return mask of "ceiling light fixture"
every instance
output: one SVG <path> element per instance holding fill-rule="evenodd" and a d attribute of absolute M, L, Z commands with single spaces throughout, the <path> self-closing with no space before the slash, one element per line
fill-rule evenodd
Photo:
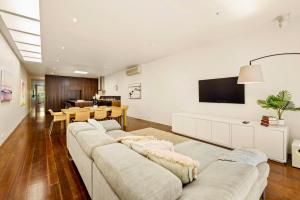
<path fill-rule="evenodd" d="M 88 72 L 83 71 L 79 71 L 77 70 L 73 72 L 76 74 L 88 74 Z"/>
<path fill-rule="evenodd" d="M 63 46 L 60 48 L 63 50 L 66 48 Z"/>
<path fill-rule="evenodd" d="M 76 23 L 78 22 L 77 18 L 73 18 L 72 20 L 75 24 Z"/>

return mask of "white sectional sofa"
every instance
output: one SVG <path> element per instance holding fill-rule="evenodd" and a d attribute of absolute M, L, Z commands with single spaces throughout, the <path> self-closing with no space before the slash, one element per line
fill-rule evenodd
<path fill-rule="evenodd" d="M 112 200 L 116 199 L 135 200 L 146 200 L 151 199 L 160 200 L 213 200 L 218 199 L 227 200 L 256 200 L 260 199 L 267 184 L 267 180 L 269 173 L 269 167 L 267 163 L 262 163 L 255 167 L 250 165 L 232 162 L 217 160 L 220 156 L 228 152 L 229 150 L 193 140 L 189 140 L 185 142 L 175 145 L 175 151 L 199 161 L 200 165 L 200 172 L 197 179 L 189 184 L 183 185 L 178 177 L 177 177 L 168 170 L 130 149 L 125 145 L 116 142 L 115 138 L 122 136 L 126 136 L 131 134 L 121 130 L 115 122 L 111 121 L 105 122 L 103 120 L 102 124 L 107 131 L 105 134 L 101 132 L 91 125 L 87 123 L 74 123 L 69 126 L 67 132 L 67 147 L 91 197 L 94 200 Z"/>

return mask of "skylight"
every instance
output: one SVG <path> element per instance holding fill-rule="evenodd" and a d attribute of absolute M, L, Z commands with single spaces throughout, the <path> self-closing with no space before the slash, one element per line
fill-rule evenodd
<path fill-rule="evenodd" d="M 32 62 L 36 62 L 40 63 L 43 61 L 41 59 L 28 57 L 24 57 L 22 58 L 26 61 Z"/>
<path fill-rule="evenodd" d="M 37 53 L 35 53 L 24 51 L 20 51 L 21 55 L 24 57 L 28 57 L 41 59 L 41 54 Z"/>
<path fill-rule="evenodd" d="M 24 1 L 16 0 L 0 0 L 0 15 L 10 33 L 13 40 L 24 60 L 24 61 L 35 62 L 42 62 L 41 47 L 40 24 L 39 4 L 39 0 L 28 0 Z"/>
<path fill-rule="evenodd" d="M 26 51 L 38 53 L 41 53 L 41 47 L 39 46 L 27 44 L 16 42 L 16 44 L 17 48 L 21 51 Z"/>
<path fill-rule="evenodd" d="M 26 17 L 35 19 L 39 20 L 40 19 L 39 6 L 39 0 L 22 0 L 24 1 L 16 0 L 0 0 L 0 8 L 3 10 L 20 15 L 26 16 Z"/>
<path fill-rule="evenodd" d="M 40 35 L 40 22 L 22 17 L 21 17 L 3 12 L 0 12 L 0 14 L 8 29 L 17 30 L 28 33 L 37 34 L 35 35 Z"/>
<path fill-rule="evenodd" d="M 13 39 L 15 42 L 19 42 L 29 44 L 37 45 L 41 45 L 41 43 L 40 36 L 33 35 L 21 32 L 15 31 L 10 30 L 11 35 Z"/>

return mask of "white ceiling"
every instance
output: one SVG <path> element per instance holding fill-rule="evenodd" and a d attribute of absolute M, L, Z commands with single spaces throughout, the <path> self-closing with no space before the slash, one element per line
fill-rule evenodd
<path fill-rule="evenodd" d="M 128 0 L 124 1 L 114 0 L 42 0 L 40 5 L 41 38 L 43 63 L 25 63 L 30 73 L 38 76 L 46 74 L 67 75 L 73 75 L 73 70 L 81 70 L 89 72 L 88 77 L 98 77 L 124 68 L 130 65 L 143 63 L 176 53 L 181 50 L 197 47 L 209 42 L 225 38 L 274 23 L 274 18 L 280 14 L 291 13 L 291 17 L 300 15 L 300 0 L 150 0 Z M 77 22 L 73 23 L 76 17 Z"/>

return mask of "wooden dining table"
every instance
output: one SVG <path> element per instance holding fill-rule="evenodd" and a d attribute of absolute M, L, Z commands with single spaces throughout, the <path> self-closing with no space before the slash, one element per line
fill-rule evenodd
<path fill-rule="evenodd" d="M 61 113 L 62 111 L 66 116 L 66 126 L 67 128 L 69 124 L 73 115 L 74 117 L 76 113 L 76 109 L 61 109 Z M 122 115 L 123 129 L 126 130 L 127 124 L 127 114 L 128 106 L 126 105 L 122 105 L 121 107 L 122 111 Z M 95 111 L 96 110 L 100 108 L 96 107 L 88 107 L 90 110 L 90 114 L 93 115 Z M 112 110 L 113 106 L 107 106 L 106 108 L 105 106 L 106 111 L 108 111 L 108 112 Z"/>

